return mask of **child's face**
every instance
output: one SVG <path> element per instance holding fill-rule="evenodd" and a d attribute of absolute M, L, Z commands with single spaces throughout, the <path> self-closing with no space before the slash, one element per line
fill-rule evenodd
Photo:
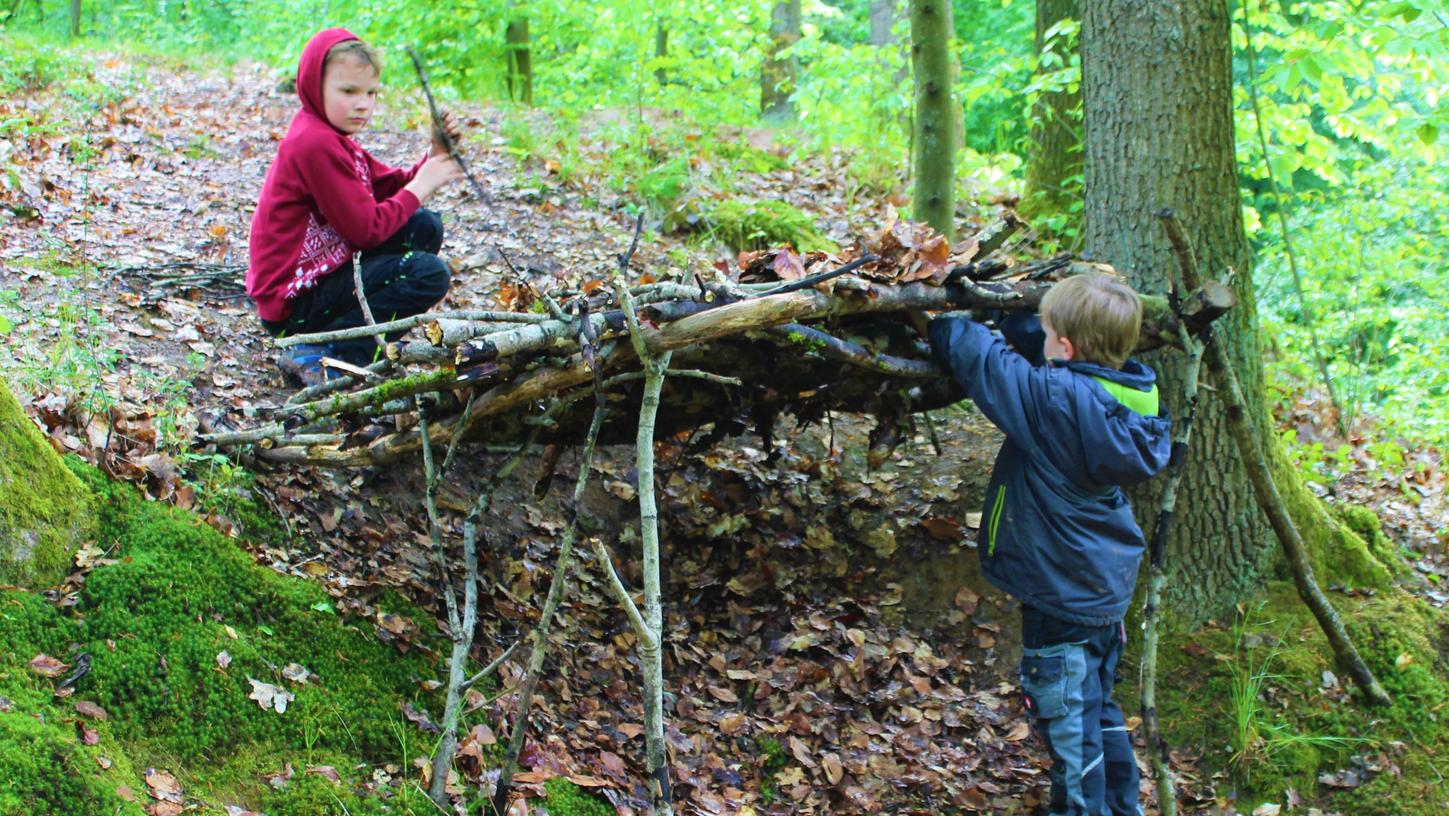
<path fill-rule="evenodd" d="M 376 68 L 350 56 L 344 56 L 328 65 L 325 70 L 323 82 L 323 104 L 328 122 L 338 130 L 349 135 L 357 133 L 367 126 L 375 107 L 379 78 Z"/>
<path fill-rule="evenodd" d="M 1069 361 L 1073 359 L 1074 353 L 1074 348 L 1070 338 L 1059 337 L 1050 324 L 1043 320 L 1042 324 L 1046 337 L 1043 349 L 1043 354 L 1046 360 L 1062 360 Z"/>

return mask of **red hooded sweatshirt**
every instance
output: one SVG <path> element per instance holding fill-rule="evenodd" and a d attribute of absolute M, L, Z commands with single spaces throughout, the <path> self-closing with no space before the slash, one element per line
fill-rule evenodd
<path fill-rule="evenodd" d="M 412 179 L 421 163 L 408 171 L 382 164 L 327 121 L 322 97 L 325 55 L 335 44 L 359 38 L 343 28 L 330 28 L 315 34 L 303 49 L 295 85 L 303 107 L 294 117 L 265 180 L 251 226 L 246 288 L 264 321 L 283 321 L 292 314 L 292 300 L 324 276 L 348 262 L 355 251 L 376 247 L 403 227 L 421 202 L 403 187 Z"/>

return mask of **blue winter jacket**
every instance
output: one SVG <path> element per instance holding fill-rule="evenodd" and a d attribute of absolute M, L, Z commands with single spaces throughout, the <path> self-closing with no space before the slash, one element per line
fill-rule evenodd
<path fill-rule="evenodd" d="M 928 338 L 935 358 L 1006 437 L 994 465 L 978 537 L 983 575 L 994 585 L 1040 611 L 1069 622 L 1097 627 L 1122 620 L 1129 606 L 1145 541 L 1121 487 L 1145 481 L 1168 463 L 1171 444 L 1169 419 L 1158 412 L 1154 371 L 1130 359 L 1120 371 L 1090 363 L 1057 361 L 1036 367 L 985 326 L 965 318 L 948 316 L 931 321 Z"/>

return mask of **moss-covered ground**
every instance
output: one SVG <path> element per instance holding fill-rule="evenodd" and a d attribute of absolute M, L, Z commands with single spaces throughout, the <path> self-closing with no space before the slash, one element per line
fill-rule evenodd
<path fill-rule="evenodd" d="M 431 740 L 403 717 L 402 703 L 437 712 L 441 699 L 420 684 L 444 673 L 424 648 L 404 654 L 374 637 L 371 622 L 341 620 L 318 585 L 258 567 L 241 548 L 189 514 L 145 500 L 131 487 L 112 483 L 88 466 L 70 464 L 99 512 L 98 547 L 107 554 L 69 601 L 57 605 L 41 593 L 7 588 L 0 596 L 0 814 L 140 814 L 140 806 L 125 799 L 126 790 L 145 802 L 145 767 L 174 771 L 202 812 L 222 812 L 229 804 L 273 814 L 436 812 L 415 789 L 412 760 L 432 750 Z M 42 676 L 28 664 L 41 653 L 64 661 L 68 668 L 53 677 Z M 292 697 L 264 709 L 253 696 L 258 682 Z M 87 662 L 90 670 L 73 683 L 73 697 L 54 693 L 67 674 Z M 105 721 L 77 714 L 77 701 L 96 703 L 110 715 Z M 340 785 L 304 769 L 331 765 L 342 778 Z M 392 781 L 379 784 L 371 776 L 373 769 L 393 765 Z M 293 772 L 282 786 L 267 782 L 290 768 Z M 363 799 L 354 790 L 365 781 L 371 782 Z"/>
<path fill-rule="evenodd" d="M 1363 705 L 1346 674 L 1337 668 L 1323 634 L 1289 581 L 1274 581 L 1258 597 L 1241 605 L 1236 620 L 1190 632 L 1166 632 L 1160 655 L 1158 710 L 1169 745 L 1202 755 L 1199 780 L 1218 779 L 1218 797 L 1233 797 L 1238 812 L 1248 813 L 1262 803 L 1287 804 L 1290 789 L 1305 802 L 1325 811 L 1363 816 L 1431 816 L 1449 812 L 1449 738 L 1444 722 L 1449 710 L 1449 615 L 1398 589 L 1332 597 L 1362 655 L 1395 701 L 1388 709 Z M 1136 709 L 1136 677 L 1119 689 L 1118 698 L 1130 709 Z M 1124 665 L 1135 666 L 1139 655 L 1129 652 Z"/>

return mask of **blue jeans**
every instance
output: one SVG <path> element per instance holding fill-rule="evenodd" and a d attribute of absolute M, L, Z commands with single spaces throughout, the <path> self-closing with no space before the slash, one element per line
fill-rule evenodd
<path fill-rule="evenodd" d="M 362 252 L 361 263 L 364 290 L 375 321 L 384 322 L 422 314 L 443 299 L 451 283 L 447 264 L 437 255 L 443 240 L 443 226 L 440 218 L 434 211 L 419 209 L 400 230 L 379 246 Z M 367 325 L 355 292 L 351 260 L 330 272 L 292 302 L 294 312 L 284 321 L 263 321 L 264 328 L 274 337 L 332 331 Z M 333 353 L 348 362 L 363 364 L 370 362 L 376 351 L 376 341 L 369 339 L 333 344 Z M 387 340 L 397 340 L 403 333 L 390 333 Z"/>
<path fill-rule="evenodd" d="M 1051 755 L 1051 794 L 1048 813 L 1054 816 L 1139 816 L 1139 776 L 1128 731 L 1120 707 L 1111 699 L 1116 669 L 1125 641 L 1125 630 L 1120 622 L 1097 628 L 1071 624 L 1023 605 L 1021 683 L 1036 730 Z"/>

